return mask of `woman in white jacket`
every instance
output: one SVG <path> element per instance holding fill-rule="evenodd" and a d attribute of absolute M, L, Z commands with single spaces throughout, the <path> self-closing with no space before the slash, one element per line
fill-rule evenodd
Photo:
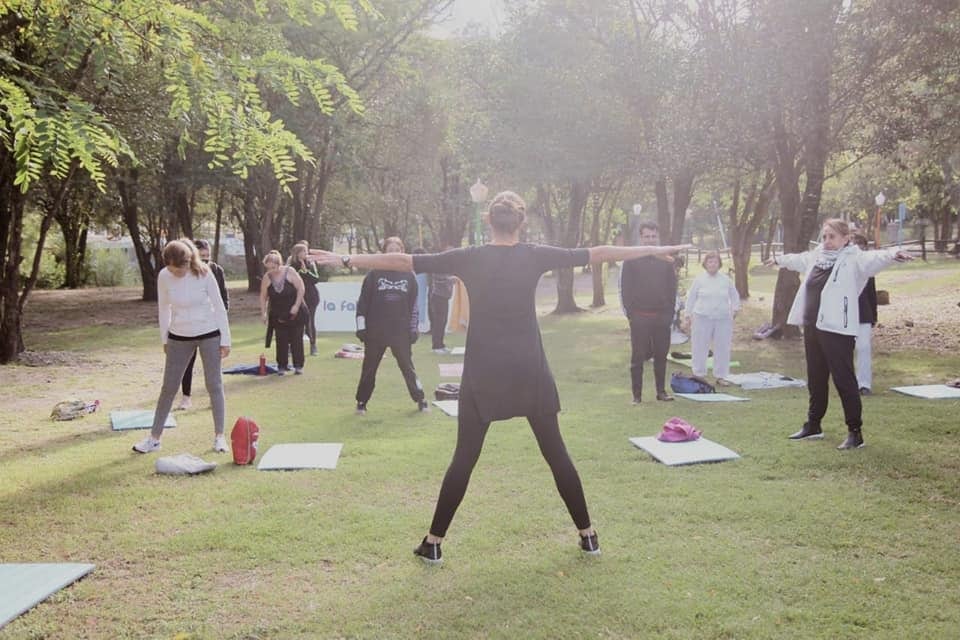
<path fill-rule="evenodd" d="M 706 377 L 708 354 L 712 343 L 714 357 L 713 372 L 719 386 L 729 385 L 725 379 L 729 374 L 729 368 L 733 330 L 733 321 L 740 308 L 740 299 L 735 286 L 728 276 L 720 272 L 723 263 L 718 252 L 712 251 L 706 254 L 702 262 L 705 271 L 696 277 L 690 287 L 686 300 L 687 320 L 691 322 L 692 371 L 696 376 Z"/>
<path fill-rule="evenodd" d="M 788 316 L 787 323 L 803 327 L 809 397 L 808 417 L 801 430 L 789 436 L 792 440 L 823 439 L 821 422 L 828 405 L 828 386 L 831 375 L 842 403 L 848 434 L 845 440 L 838 448 L 842 450 L 862 447 L 864 443 L 862 432 L 862 406 L 853 362 L 854 346 L 859 326 L 858 298 L 869 277 L 896 261 L 902 262 L 913 259 L 910 255 L 896 249 L 863 251 L 850 242 L 850 231 L 847 223 L 839 219 L 827 219 L 822 226 L 822 243 L 813 250 L 798 254 L 789 254 L 772 258 L 765 264 L 804 273 L 803 279 Z"/>

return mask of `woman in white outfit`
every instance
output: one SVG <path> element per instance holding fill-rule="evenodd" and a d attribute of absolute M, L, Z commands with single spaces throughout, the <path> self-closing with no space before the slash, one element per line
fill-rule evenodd
<path fill-rule="evenodd" d="M 802 281 L 787 320 L 789 324 L 803 327 L 804 344 L 807 368 L 809 401 L 807 419 L 800 430 L 788 437 L 793 440 L 823 439 L 821 422 L 827 410 L 829 383 L 831 377 L 842 402 L 848 435 L 838 449 L 843 450 L 861 448 L 864 444 L 862 433 L 862 405 L 854 365 L 854 346 L 860 323 L 858 299 L 869 278 L 892 263 L 912 260 L 911 256 L 894 248 L 885 250 L 863 251 L 852 242 L 848 223 L 839 219 L 828 219 L 822 224 L 822 243 L 812 250 L 797 254 L 787 254 L 769 259 L 765 264 L 802 273 Z"/>
<path fill-rule="evenodd" d="M 689 290 L 686 302 L 687 320 L 692 323 L 691 332 L 692 368 L 694 375 L 706 377 L 708 355 L 712 344 L 714 361 L 712 370 L 718 385 L 723 386 L 729 384 L 725 379 L 729 373 L 734 318 L 740 309 L 740 299 L 734 284 L 728 276 L 720 272 L 722 261 L 719 253 L 712 251 L 706 254 L 702 262 L 705 271 L 695 278 Z"/>

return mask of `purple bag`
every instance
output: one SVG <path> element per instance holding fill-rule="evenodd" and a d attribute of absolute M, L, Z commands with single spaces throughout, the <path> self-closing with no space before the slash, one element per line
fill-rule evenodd
<path fill-rule="evenodd" d="M 673 417 L 665 422 L 657 439 L 664 442 L 681 442 L 694 441 L 700 438 L 701 432 L 684 420 L 677 417 Z"/>

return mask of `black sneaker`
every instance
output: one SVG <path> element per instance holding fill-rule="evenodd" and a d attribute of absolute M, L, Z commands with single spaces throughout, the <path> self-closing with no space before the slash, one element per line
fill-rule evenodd
<path fill-rule="evenodd" d="M 441 543 L 428 543 L 425 536 L 421 543 L 413 551 L 414 555 L 426 564 L 434 566 L 438 566 L 442 564 L 442 558 Z"/>
<path fill-rule="evenodd" d="M 861 396 L 867 396 L 872 395 L 872 392 L 870 388 L 866 387 L 860 387 L 859 392 Z"/>
<path fill-rule="evenodd" d="M 365 415 L 366 413 L 366 403 L 364 402 L 358 402 L 356 406 L 356 410 L 355 411 L 356 415 Z"/>
<path fill-rule="evenodd" d="M 794 440 L 809 440 L 822 439 L 823 435 L 821 427 L 819 424 L 812 424 L 808 422 L 802 426 L 801 430 L 788 436 L 789 439 Z"/>
<path fill-rule="evenodd" d="M 659 401 L 673 401 L 674 397 L 665 391 L 661 391 L 657 393 L 656 398 Z"/>
<path fill-rule="evenodd" d="M 635 405 L 641 404 L 641 397 L 639 396 L 634 396 L 632 400 L 632 404 Z"/>
<path fill-rule="evenodd" d="M 858 449 L 864 447 L 864 442 L 861 430 L 850 430 L 844 442 L 836 448 L 839 450 Z"/>
<path fill-rule="evenodd" d="M 430 408 L 428 402 L 425 400 L 419 400 L 418 403 L 418 411 L 422 413 L 430 413 Z"/>
<path fill-rule="evenodd" d="M 588 536 L 580 535 L 580 548 L 583 553 L 590 556 L 597 556 L 601 555 L 597 534 L 595 532 Z"/>

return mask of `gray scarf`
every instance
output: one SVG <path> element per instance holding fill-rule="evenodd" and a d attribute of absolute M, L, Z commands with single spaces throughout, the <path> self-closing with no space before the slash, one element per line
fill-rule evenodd
<path fill-rule="evenodd" d="M 839 255 L 840 250 L 833 250 L 821 249 L 820 254 L 815 264 L 816 267 L 823 270 L 832 270 L 833 267 Z"/>

